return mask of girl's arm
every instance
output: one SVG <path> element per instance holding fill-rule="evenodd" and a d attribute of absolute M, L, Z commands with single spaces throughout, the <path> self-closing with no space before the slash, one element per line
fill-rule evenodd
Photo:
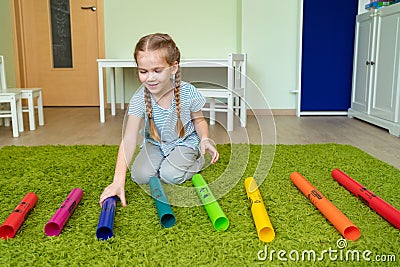
<path fill-rule="evenodd" d="M 202 155 L 204 155 L 206 151 L 208 151 L 212 158 L 211 160 L 211 164 L 214 164 L 219 158 L 219 154 L 215 147 L 210 141 L 209 134 L 208 125 L 205 119 L 201 110 L 199 110 L 199 111 L 191 113 L 192 122 L 193 122 L 196 131 L 200 139 L 200 146 Z"/>
<path fill-rule="evenodd" d="M 100 197 L 100 205 L 109 197 L 117 195 L 121 199 L 122 206 L 126 206 L 125 190 L 124 189 L 127 169 L 129 165 L 132 160 L 136 147 L 137 143 L 137 138 L 141 123 L 143 119 L 134 115 L 129 115 L 127 120 L 125 132 L 123 138 L 119 147 L 115 170 L 113 182 L 108 186 L 104 190 Z"/>

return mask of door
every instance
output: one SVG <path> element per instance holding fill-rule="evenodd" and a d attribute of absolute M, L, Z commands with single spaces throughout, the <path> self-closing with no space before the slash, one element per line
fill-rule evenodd
<path fill-rule="evenodd" d="M 369 113 L 368 107 L 369 105 L 369 89 L 372 84 L 373 75 L 372 74 L 375 67 L 374 52 L 374 39 L 375 29 L 375 12 L 369 12 L 357 16 L 356 29 L 356 37 L 355 44 L 353 85 L 351 109 L 365 113 Z"/>
<path fill-rule="evenodd" d="M 345 5 L 340 1 L 325 1 L 303 0 L 303 17 L 301 77 L 300 112 L 304 114 L 309 113 L 330 112 L 334 115 L 338 112 L 347 112 L 351 102 L 352 71 L 354 46 L 355 22 L 358 9 L 358 1 L 346 1 Z"/>
<path fill-rule="evenodd" d="M 45 106 L 99 106 L 99 101 L 96 58 L 103 57 L 103 41 L 98 37 L 102 35 L 103 28 L 102 5 L 101 0 L 15 0 L 14 4 L 19 57 L 21 62 L 20 67 L 21 85 L 25 87 L 41 87 L 43 92 L 43 102 Z"/>
<path fill-rule="evenodd" d="M 398 98 L 399 94 L 399 74 L 400 30 L 400 6 L 398 7 L 395 5 L 389 8 L 382 8 L 379 12 L 377 24 L 377 38 L 376 55 L 374 84 L 371 96 L 371 115 L 394 122 L 396 115 L 396 109 L 399 104 Z"/>

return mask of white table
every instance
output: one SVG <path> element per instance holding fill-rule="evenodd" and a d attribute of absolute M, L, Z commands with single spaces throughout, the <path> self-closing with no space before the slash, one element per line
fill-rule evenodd
<path fill-rule="evenodd" d="M 105 89 L 104 82 L 103 69 L 110 68 L 110 87 L 111 115 L 115 117 L 116 111 L 116 103 L 115 80 L 115 68 L 133 68 L 137 67 L 136 63 L 130 59 L 97 59 L 98 65 L 99 90 L 100 112 L 100 122 L 103 123 L 105 122 Z M 208 68 L 219 67 L 228 68 L 228 59 L 185 59 L 180 62 L 180 67 L 201 67 Z M 122 85 L 120 89 L 120 95 L 121 109 L 124 109 L 125 100 L 124 97 L 124 86 Z"/>

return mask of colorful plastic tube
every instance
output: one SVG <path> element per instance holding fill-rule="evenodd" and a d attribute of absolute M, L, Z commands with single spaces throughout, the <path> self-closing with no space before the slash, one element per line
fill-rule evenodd
<path fill-rule="evenodd" d="M 195 189 L 199 196 L 201 201 L 203 204 L 213 224 L 214 228 L 218 231 L 222 230 L 223 231 L 227 230 L 229 226 L 229 221 L 216 200 L 207 184 L 203 178 L 200 174 L 195 174 L 192 178 L 192 182 L 195 187 Z"/>
<path fill-rule="evenodd" d="M 400 211 L 376 195 L 359 183 L 350 177 L 345 173 L 339 169 L 334 169 L 332 172 L 332 176 L 338 183 L 344 187 L 349 191 L 356 196 L 364 203 L 376 212 L 394 226 L 400 230 Z"/>
<path fill-rule="evenodd" d="M 3 223 L 0 227 L 0 238 L 6 239 L 9 238 L 13 238 L 18 230 L 21 226 L 27 217 L 29 213 L 35 206 L 38 200 L 38 198 L 36 194 L 32 192 L 28 192 L 23 198 L 12 212 Z"/>
<path fill-rule="evenodd" d="M 291 181 L 295 184 L 298 188 L 310 201 L 334 226 L 342 235 L 345 239 L 352 240 L 357 240 L 360 236 L 360 230 L 335 206 L 327 199 L 307 180 L 298 172 L 293 172 L 290 176 Z"/>
<path fill-rule="evenodd" d="M 44 231 L 47 236 L 58 236 L 63 228 L 65 224 L 74 211 L 78 205 L 83 195 L 83 191 L 79 188 L 74 188 L 67 197 L 60 207 L 55 213 L 51 219 L 47 222 L 44 228 Z"/>
<path fill-rule="evenodd" d="M 170 228 L 171 227 L 175 224 L 176 220 L 175 216 L 172 210 L 168 200 L 164 192 L 161 182 L 159 178 L 154 176 L 155 177 L 151 177 L 149 183 L 152 196 L 154 200 L 160 221 L 161 225 L 166 228 Z"/>
<path fill-rule="evenodd" d="M 270 242 L 275 238 L 275 233 L 271 223 L 262 198 L 255 179 L 251 177 L 245 179 L 244 184 L 246 190 L 247 196 L 251 204 L 251 210 L 253 218 L 256 228 L 259 239 L 264 242 Z"/>
<path fill-rule="evenodd" d="M 101 240 L 106 240 L 110 238 L 114 235 L 113 230 L 114 221 L 117 197 L 113 196 L 108 198 L 103 202 L 102 206 L 102 210 L 100 216 L 96 233 L 97 238 Z"/>

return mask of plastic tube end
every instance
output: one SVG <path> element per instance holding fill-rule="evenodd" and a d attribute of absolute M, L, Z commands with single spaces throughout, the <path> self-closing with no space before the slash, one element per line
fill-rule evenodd
<path fill-rule="evenodd" d="M 15 232 L 14 228 L 9 225 L 2 225 L 0 228 L 0 238 L 3 238 L 5 240 L 8 238 L 13 238 L 15 236 Z"/>
<path fill-rule="evenodd" d="M 96 231 L 96 235 L 98 239 L 102 240 L 106 240 L 112 237 L 113 235 L 113 230 L 108 227 L 106 227 L 102 226 L 104 227 L 99 227 Z"/>
<path fill-rule="evenodd" d="M 343 235 L 345 238 L 345 239 L 353 241 L 357 240 L 360 236 L 361 234 L 359 229 L 355 226 L 348 226 L 344 231 Z"/>
<path fill-rule="evenodd" d="M 50 222 L 45 225 L 44 231 L 47 236 L 58 236 L 60 234 L 61 230 L 58 224 L 53 222 Z"/>
<path fill-rule="evenodd" d="M 160 221 L 163 227 L 168 228 L 172 227 L 176 222 L 176 219 L 174 215 L 172 214 L 164 214 L 160 219 Z"/>
<path fill-rule="evenodd" d="M 264 227 L 259 231 L 258 235 L 260 240 L 264 242 L 271 242 L 275 237 L 275 233 L 273 229 L 269 227 Z"/>
<path fill-rule="evenodd" d="M 214 223 L 214 226 L 217 231 L 224 231 L 228 229 L 229 225 L 229 220 L 225 217 L 220 217 L 219 219 L 218 217 Z"/>

